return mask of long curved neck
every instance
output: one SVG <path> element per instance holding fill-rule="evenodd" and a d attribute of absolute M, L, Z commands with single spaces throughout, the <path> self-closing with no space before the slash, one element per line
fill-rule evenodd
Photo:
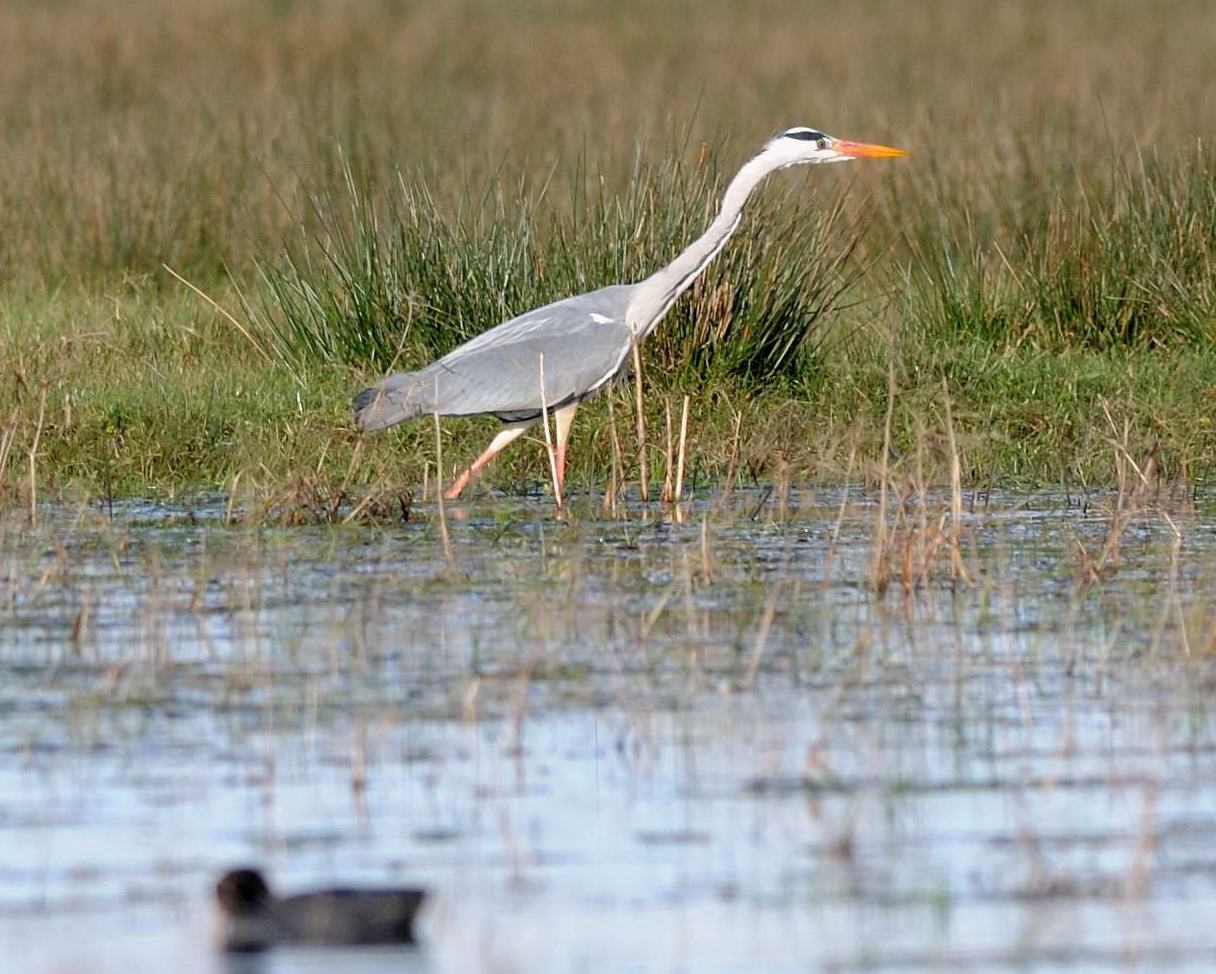
<path fill-rule="evenodd" d="M 739 224 L 743 207 L 753 191 L 767 175 L 784 164 L 762 153 L 745 164 L 730 183 L 725 193 L 720 211 L 705 232 L 669 264 L 637 284 L 637 292 L 629 306 L 628 320 L 639 341 L 650 333 L 680 295 L 696 280 L 722 248 Z"/>

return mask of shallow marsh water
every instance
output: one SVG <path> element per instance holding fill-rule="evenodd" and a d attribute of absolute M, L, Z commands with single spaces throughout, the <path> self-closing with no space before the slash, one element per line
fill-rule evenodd
<path fill-rule="evenodd" d="M 387 971 L 1210 970 L 1216 946 L 1216 730 L 1209 701 L 1216 687 L 1216 516 L 1189 501 L 1141 510 L 1122 531 L 1116 570 L 1079 582 L 1109 533 L 1113 495 L 968 497 L 958 554 L 971 584 L 952 579 L 946 548 L 923 577 L 895 572 L 885 594 L 874 592 L 876 497 L 858 491 L 698 498 L 679 522 L 660 506 L 604 520 L 596 498 L 575 499 L 565 521 L 543 499 L 483 499 L 452 511 L 450 563 L 431 508 L 402 526 L 226 527 L 222 500 L 186 508 L 130 503 L 112 511 L 43 509 L 37 528 L 12 515 L 0 523 L 0 966 L 17 971 Z M 226 866 L 261 863 L 278 885 L 424 883 L 437 892 L 418 951 L 283 951 L 230 964 L 211 949 L 209 885 Z M 912 551 L 909 526 L 941 524 L 946 501 L 930 498 L 923 523 L 913 501 L 890 547 Z"/>

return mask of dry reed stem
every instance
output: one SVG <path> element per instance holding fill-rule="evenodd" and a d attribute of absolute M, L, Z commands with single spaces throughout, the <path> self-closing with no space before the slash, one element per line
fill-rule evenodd
<path fill-rule="evenodd" d="M 1131 899 L 1143 899 L 1150 894 L 1157 843 L 1157 811 L 1160 785 L 1151 779 L 1142 789 L 1142 799 L 1137 837 L 1126 883 L 1126 893 Z M 1159 753 L 1159 764 L 1166 765 L 1166 754 Z"/>
<path fill-rule="evenodd" d="M 1155 656 L 1169 620 L 1172 615 L 1180 637 L 1184 656 L 1192 656 L 1192 649 L 1188 624 L 1182 601 L 1179 574 L 1183 536 L 1171 518 L 1165 513 L 1165 518 L 1173 533 L 1170 545 L 1170 560 L 1167 587 L 1152 640 L 1150 656 Z"/>
<path fill-rule="evenodd" d="M 504 725 L 500 740 L 502 747 L 511 754 L 518 755 L 522 753 L 525 721 L 529 698 L 528 692 L 538 665 L 538 657 L 534 654 L 525 661 L 518 671 L 513 690 L 509 715 Z"/>
<path fill-rule="evenodd" d="M 1112 414 L 1109 401 L 1103 397 L 1101 402 L 1103 413 L 1112 434 L 1106 438 L 1113 451 L 1116 476 L 1116 499 L 1102 546 L 1095 558 L 1079 538 L 1075 539 L 1079 560 L 1077 588 L 1082 589 L 1116 574 L 1120 566 L 1122 537 L 1132 519 L 1147 507 L 1156 465 L 1155 459 L 1151 454 L 1143 468 L 1134 459 L 1131 452 L 1131 424 L 1125 416 L 1121 429 Z"/>
<path fill-rule="evenodd" d="M 644 642 L 649 636 L 654 626 L 665 610 L 675 593 L 675 588 L 674 584 L 665 588 L 660 598 L 645 617 L 639 635 L 639 641 Z"/>
<path fill-rule="evenodd" d="M 740 452 L 742 411 L 733 411 L 733 430 L 730 451 L 728 457 L 727 470 L 723 487 L 722 502 L 723 506 L 727 505 L 733 492 L 737 471 L 737 466 Z"/>
<path fill-rule="evenodd" d="M 845 515 L 849 498 L 851 476 L 856 457 L 857 448 L 855 441 L 850 450 L 840 504 L 838 510 L 825 559 L 824 573 L 826 578 L 828 569 L 835 559 L 839 535 Z"/>
<path fill-rule="evenodd" d="M 376 500 L 370 493 L 364 495 L 357 504 L 354 505 L 349 512 L 343 519 L 344 524 L 352 523 L 358 520 L 375 505 Z M 339 493 L 345 494 L 345 490 Z"/>
<path fill-rule="evenodd" d="M 274 365 L 274 359 L 261 345 L 244 325 L 217 302 L 167 264 L 162 264 L 163 268 L 171 275 L 211 306 L 218 313 L 238 330 L 267 364 Z"/>
<path fill-rule="evenodd" d="M 343 487 L 348 487 L 354 479 L 356 471 L 362 459 L 366 440 L 365 438 L 359 437 L 356 441 L 349 460 L 343 481 Z M 319 463 L 316 472 L 318 476 L 323 472 Z M 328 449 L 328 443 L 325 448 Z"/>
<path fill-rule="evenodd" d="M 4 479 L 8 463 L 16 437 L 18 421 L 15 413 L 9 425 L 5 426 L 0 434 L 0 489 L 3 488 Z"/>
<path fill-rule="evenodd" d="M 229 526 L 233 523 L 238 487 L 244 471 L 237 471 L 233 476 L 232 483 L 225 508 L 225 526 Z"/>
<path fill-rule="evenodd" d="M 778 524 L 785 524 L 789 516 L 792 487 L 790 462 L 783 454 L 778 460 L 777 466 Z"/>
<path fill-rule="evenodd" d="M 671 503 L 674 498 L 674 453 L 673 432 L 669 397 L 664 397 L 665 437 L 665 472 L 664 481 L 661 492 L 661 500 L 665 503 Z"/>
<path fill-rule="evenodd" d="M 782 590 L 782 584 L 777 583 L 767 598 L 757 633 L 747 671 L 742 685 L 746 688 L 753 687 L 765 652 L 772 623 L 774 619 L 778 603 Z"/>
<path fill-rule="evenodd" d="M 362 456 L 365 441 L 361 436 L 355 443 L 343 482 L 341 493 L 345 494 L 347 488 L 353 479 L 355 471 Z M 350 523 L 355 521 L 360 517 L 374 504 L 374 497 L 369 493 L 364 495 L 358 504 L 354 505 L 348 515 L 344 518 L 343 523 Z M 317 474 L 322 473 L 318 467 Z"/>
<path fill-rule="evenodd" d="M 620 443 L 616 425 L 614 403 L 614 395 L 610 392 L 607 399 L 609 422 L 611 453 L 611 467 L 609 489 L 604 498 L 603 509 L 604 513 L 613 517 L 617 517 L 617 505 L 621 479 L 621 469 L 622 463 Z"/>
<path fill-rule="evenodd" d="M 683 399 L 678 450 L 676 483 L 675 490 L 675 501 L 681 500 L 683 492 L 688 422 L 690 403 L 690 396 L 686 394 Z"/>
<path fill-rule="evenodd" d="M 445 560 L 450 570 L 455 567 L 454 555 L 452 550 L 446 517 L 445 502 L 442 488 L 442 442 L 440 421 L 438 413 L 433 413 L 436 450 L 437 485 L 436 496 L 441 539 L 444 551 Z"/>
<path fill-rule="evenodd" d="M 960 544 L 963 516 L 963 508 L 961 478 L 961 465 L 953 423 L 952 408 L 947 382 L 944 376 L 942 382 L 946 416 L 947 435 L 950 454 L 951 508 L 952 525 L 949 539 L 952 571 L 956 579 L 960 579 L 969 587 L 973 582 L 962 559 Z"/>
<path fill-rule="evenodd" d="M 476 724 L 479 718 L 479 705 L 481 693 L 481 677 L 475 676 L 470 680 L 461 697 L 461 718 L 467 724 Z"/>
<path fill-rule="evenodd" d="M 37 454 L 40 443 L 45 416 L 46 390 L 43 389 L 40 398 L 38 418 L 32 443 L 28 451 L 29 469 L 29 513 L 31 525 L 37 526 L 37 494 L 36 471 Z"/>
<path fill-rule="evenodd" d="M 639 471 L 639 481 L 641 498 L 644 503 L 649 501 L 648 474 L 646 458 L 646 433 L 643 406 L 642 383 L 642 371 L 639 346 L 635 336 L 631 334 L 631 343 L 634 368 L 636 408 L 636 423 L 638 443 Z"/>
<path fill-rule="evenodd" d="M 703 578 L 706 584 L 713 584 L 712 558 L 708 534 L 708 512 L 706 512 L 702 519 L 700 538 L 701 569 Z"/>
<path fill-rule="evenodd" d="M 952 409 L 947 392 L 945 401 L 947 436 L 950 448 L 951 492 L 949 508 L 931 520 L 925 465 L 927 431 L 918 423 L 913 466 L 899 490 L 900 498 L 894 517 L 895 524 L 888 524 L 887 516 L 891 492 L 897 489 L 890 466 L 890 449 L 895 391 L 893 364 L 888 365 L 888 400 L 884 426 L 883 458 L 879 469 L 880 497 L 873 566 L 872 585 L 880 595 L 885 592 L 894 578 L 898 577 L 905 600 L 932 580 L 935 566 L 943 554 L 949 558 L 951 582 L 971 585 L 972 580 L 961 553 L 962 512 L 961 463 L 954 434 Z M 915 507 L 908 506 L 915 497 Z"/>
<path fill-rule="evenodd" d="M 888 379 L 887 400 L 883 431 L 883 443 L 879 474 L 880 478 L 880 500 L 877 515 L 877 524 L 872 581 L 875 589 L 881 594 L 887 589 L 887 528 L 886 519 L 888 486 L 890 473 L 889 460 L 896 384 L 895 379 L 894 350 L 890 349 L 888 361 Z"/>

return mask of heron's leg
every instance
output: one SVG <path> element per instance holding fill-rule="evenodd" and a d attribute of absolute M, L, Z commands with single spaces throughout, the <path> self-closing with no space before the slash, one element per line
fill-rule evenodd
<path fill-rule="evenodd" d="M 452 500 L 459 498 L 465 488 L 490 462 L 499 452 L 523 433 L 530 424 L 508 425 L 498 433 L 483 453 L 453 482 L 444 495 L 445 499 Z"/>
<path fill-rule="evenodd" d="M 557 477 L 559 489 L 564 489 L 567 444 L 572 423 L 579 404 L 575 402 L 555 411 Z"/>

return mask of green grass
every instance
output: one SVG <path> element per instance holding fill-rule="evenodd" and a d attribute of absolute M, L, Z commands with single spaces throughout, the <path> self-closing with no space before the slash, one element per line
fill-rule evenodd
<path fill-rule="evenodd" d="M 652 272 L 705 226 L 726 178 L 771 132 L 796 122 L 912 149 L 910 159 L 776 175 L 755 201 L 736 238 L 646 346 L 647 408 L 660 473 L 664 402 L 692 396 L 691 465 L 701 482 L 726 474 L 830 480 L 873 469 L 881 458 L 889 369 L 895 369 L 895 461 L 944 477 L 944 409 L 949 396 L 967 477 L 974 483 L 1106 483 L 1116 475 L 1107 407 L 1168 474 L 1201 479 L 1211 470 L 1216 288 L 1216 168 L 1201 136 L 1213 129 L 1216 82 L 1209 69 L 1216 17 L 1200 3 L 941 3 L 913 11 L 887 2 L 590 4 L 476 0 L 440 5 L 259 4 L 73 1 L 0 10 L 0 32 L 23 39 L 0 73 L 0 498 L 25 504 L 32 481 L 41 496 L 259 487 L 269 493 L 308 478 L 353 485 L 418 485 L 435 450 L 429 422 L 361 440 L 348 428 L 349 395 L 387 368 L 417 366 L 494 323 L 545 301 Z M 603 484 L 610 468 L 606 401 L 597 402 L 576 424 L 573 477 Z M 494 467 L 490 481 L 509 488 L 544 482 L 543 450 L 518 446 Z M 492 420 L 445 424 L 445 468 L 466 463 L 491 435 Z M 630 394 L 618 389 L 616 416 L 630 458 Z M 167 265 L 207 293 L 240 327 L 165 271 Z"/>
<path fill-rule="evenodd" d="M 143 298 L 129 295 L 115 302 L 58 299 L 59 312 L 73 323 L 53 322 L 54 343 L 35 335 L 7 342 L 26 379 L 6 382 L 0 415 L 17 433 L 5 472 L 5 498 L 20 504 L 27 495 L 28 456 L 45 390 L 45 409 L 36 466 L 42 489 L 77 496 L 240 488 L 274 494 L 307 477 L 343 484 L 417 487 L 435 452 L 430 422 L 396 428 L 362 443 L 349 427 L 349 394 L 374 373 L 339 364 L 313 362 L 301 371 L 265 363 L 218 324 L 194 328 L 195 303 L 182 294 L 148 314 Z M 1013 344 L 998 348 L 975 336 L 950 342 L 921 340 L 897 346 L 897 395 L 893 421 L 897 471 L 924 460 L 931 479 L 946 476 L 945 378 L 968 482 L 1018 485 L 1109 482 L 1114 476 L 1114 455 L 1101 401 L 1131 423 L 1137 455 L 1155 454 L 1167 475 L 1200 478 L 1213 467 L 1216 365 L 1204 350 L 1135 348 L 1047 350 Z M 853 476 L 873 470 L 881 452 L 887 390 L 886 347 L 858 340 L 849 336 L 823 349 L 823 366 L 799 378 L 756 387 L 744 377 L 719 377 L 709 384 L 651 370 L 647 388 L 652 477 L 662 478 L 662 412 L 665 399 L 678 415 L 680 394 L 691 394 L 690 482 L 717 482 L 732 466 L 741 477 L 774 477 L 783 467 L 796 479 L 833 483 L 846 475 L 854 452 Z M 604 484 L 610 470 L 607 401 L 592 402 L 575 426 L 571 474 L 577 484 Z M 526 442 L 501 457 L 489 482 L 528 490 L 546 483 L 543 447 Z M 444 460 L 449 470 L 469 461 L 493 432 L 493 420 L 445 421 Z M 631 388 L 611 392 L 630 477 L 633 473 Z M 734 413 L 742 414 L 738 462 L 732 465 Z"/>
<path fill-rule="evenodd" d="M 902 285 L 913 297 L 906 312 L 926 329 L 946 338 L 968 332 L 993 343 L 1030 343 L 1046 348 L 1176 347 L 1210 343 L 1216 335 L 1216 165 L 1203 147 L 1173 156 L 1115 160 L 1105 178 L 1090 180 L 1077 175 L 1054 186 L 1040 173 L 1041 186 L 1025 192 L 1037 204 L 998 231 L 976 219 L 968 201 L 942 201 L 939 227 L 927 234 L 923 225 L 909 231 L 910 255 L 904 264 Z"/>

